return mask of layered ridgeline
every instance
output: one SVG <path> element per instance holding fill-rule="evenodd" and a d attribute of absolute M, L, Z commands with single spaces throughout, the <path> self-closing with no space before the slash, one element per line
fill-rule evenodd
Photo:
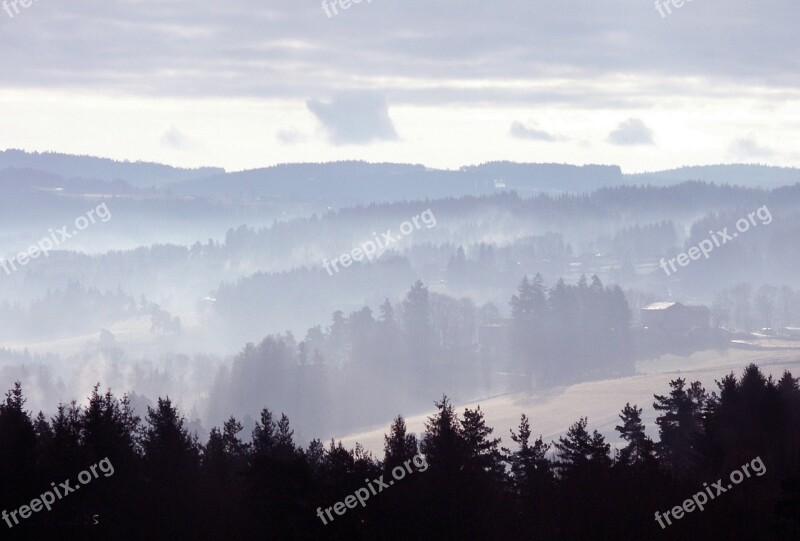
<path fill-rule="evenodd" d="M 562 192 L 582 193 L 609 186 L 643 184 L 665 186 L 692 180 L 753 187 L 770 188 L 800 182 L 800 169 L 743 164 L 730 164 L 688 167 L 654 172 L 626 174 L 616 165 L 577 165 L 545 163 L 521 163 L 502 161 L 466 166 L 453 170 L 434 169 L 421 165 L 354 161 L 283 164 L 237 172 L 226 172 L 223 168 L 207 167 L 189 169 L 148 162 L 132 162 L 48 152 L 42 153 L 11 150 L 0 151 L 0 173 L 13 168 L 19 185 L 56 187 L 56 178 L 47 179 L 34 172 L 51 174 L 62 179 L 59 186 L 65 190 L 87 188 L 98 189 L 97 181 L 108 183 L 106 190 L 154 189 L 176 194 L 210 197 L 270 197 L 288 200 L 326 200 L 339 205 L 358 203 L 480 195 L 512 190 L 523 196 L 545 193 Z"/>

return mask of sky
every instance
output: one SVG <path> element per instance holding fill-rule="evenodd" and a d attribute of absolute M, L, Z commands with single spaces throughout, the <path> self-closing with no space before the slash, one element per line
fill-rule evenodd
<path fill-rule="evenodd" d="M 793 0 L 515 0 L 496 2 L 437 0 L 259 0 L 24 0 L 0 0 L 0 148 L 63 152 L 189 166 L 220 166 L 232 171 L 283 163 L 360 159 L 375 162 L 421 163 L 431 167 L 450 168 L 496 160 L 535 162 L 619 164 L 625 172 L 651 171 L 687 165 L 742 162 L 800 167 L 800 40 L 797 36 L 800 2 Z"/>

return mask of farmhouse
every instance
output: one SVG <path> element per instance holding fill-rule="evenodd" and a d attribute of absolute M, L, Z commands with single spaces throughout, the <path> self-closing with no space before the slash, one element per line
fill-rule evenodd
<path fill-rule="evenodd" d="M 654 302 L 642 308 L 641 313 L 642 325 L 650 329 L 671 332 L 687 331 L 696 328 L 709 329 L 710 311 L 706 306 L 687 306 L 675 301 L 667 302 Z"/>

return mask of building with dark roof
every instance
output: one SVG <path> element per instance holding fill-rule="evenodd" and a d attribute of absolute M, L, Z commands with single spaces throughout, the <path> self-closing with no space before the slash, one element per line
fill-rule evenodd
<path fill-rule="evenodd" d="M 687 331 L 694 328 L 709 329 L 710 311 L 707 306 L 687 306 L 675 301 L 667 301 L 665 302 L 655 302 L 641 308 L 641 316 L 642 324 L 649 329 L 670 332 L 678 332 Z"/>

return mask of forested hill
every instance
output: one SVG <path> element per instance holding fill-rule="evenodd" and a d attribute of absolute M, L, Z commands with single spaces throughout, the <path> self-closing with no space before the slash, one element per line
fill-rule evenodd
<path fill-rule="evenodd" d="M 419 441 L 399 415 L 387 429 L 382 461 L 359 446 L 350 450 L 335 442 L 299 441 L 288 417 L 263 408 L 250 434 L 233 415 L 202 442 L 189 432 L 184 417 L 167 397 L 145 412 L 134 412 L 127 396 L 120 399 L 95 387 L 86 405 L 62 404 L 51 418 L 27 410 L 22 388 L 17 384 L 0 404 L 0 509 L 10 509 L 56 486 L 51 480 L 70 480 L 81 490 L 26 521 L 7 514 L 13 535 L 26 539 L 76 539 L 129 539 L 422 540 L 530 540 L 555 541 L 730 540 L 787 541 L 800 535 L 800 470 L 797 459 L 800 449 L 800 386 L 788 371 L 776 382 L 751 364 L 740 377 L 726 376 L 711 393 L 700 381 L 672 380 L 666 394 L 653 396 L 659 430 L 657 442 L 647 436 L 638 405 L 621 403 L 617 430 L 625 444 L 615 451 L 600 433 L 587 430 L 588 420 L 582 416 L 557 441 L 545 441 L 524 414 L 511 434 L 496 434 L 479 407 L 458 412 L 446 396 L 438 401 Z M 79 472 L 97 463 L 102 473 L 88 478 Z"/>
<path fill-rule="evenodd" d="M 134 186 L 144 187 L 159 186 L 167 183 L 224 173 L 223 169 L 210 167 L 194 169 L 184 169 L 158 163 L 121 161 L 90 156 L 75 155 L 53 152 L 29 152 L 13 149 L 0 151 L 0 170 L 8 168 L 29 169 L 50 173 L 69 179 L 74 178 L 92 179 L 108 181 L 123 180 Z"/>
<path fill-rule="evenodd" d="M 625 175 L 627 180 L 637 183 L 659 185 L 667 185 L 687 180 L 695 180 L 749 186 L 758 186 L 767 188 L 800 183 L 800 169 L 752 164 L 728 164 L 719 165 L 689 166 L 668 170 L 636 174 Z"/>
<path fill-rule="evenodd" d="M 0 173 L 15 169 L 16 187 L 27 184 L 41 185 L 43 172 L 61 178 L 60 186 L 68 190 L 116 191 L 147 188 L 175 194 L 205 197 L 249 198 L 256 197 L 298 201 L 327 201 L 338 206 L 362 203 L 484 195 L 512 189 L 524 197 L 545 193 L 586 193 L 605 187 L 624 185 L 670 186 L 687 181 L 701 181 L 750 187 L 771 188 L 800 182 L 800 169 L 738 164 L 691 167 L 625 175 L 617 165 L 577 165 L 546 163 L 523 163 L 500 161 L 466 166 L 453 170 L 435 169 L 416 164 L 378 163 L 347 161 L 320 163 L 293 163 L 235 172 L 213 167 L 186 169 L 156 163 L 119 161 L 103 158 L 47 152 L 41 153 L 10 149 L 0 152 Z M 49 178 L 47 185 L 53 184 L 54 178 Z"/>
<path fill-rule="evenodd" d="M 176 193 L 207 195 L 252 196 L 294 198 L 307 194 L 313 194 L 321 199 L 353 203 L 363 202 L 452 197 L 489 194 L 506 189 L 512 189 L 523 194 L 533 194 L 541 192 L 585 191 L 623 182 L 621 171 L 618 166 L 547 164 L 526 164 L 506 162 L 495 162 L 453 170 L 439 170 L 416 165 L 386 163 L 378 164 L 354 161 L 314 164 L 286 164 L 267 168 L 217 175 L 207 179 L 184 181 L 169 188 Z"/>

